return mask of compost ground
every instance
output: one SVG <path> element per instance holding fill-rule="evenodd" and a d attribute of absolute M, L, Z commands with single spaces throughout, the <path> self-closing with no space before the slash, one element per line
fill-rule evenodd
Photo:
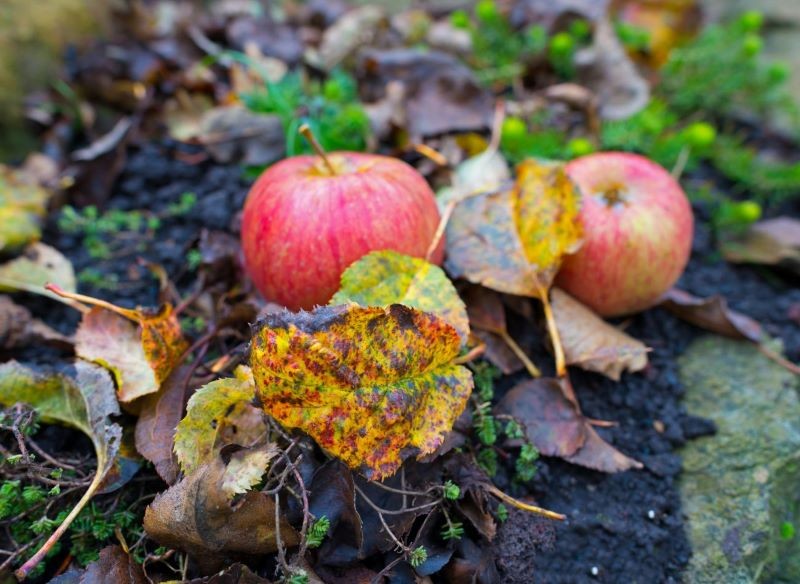
<path fill-rule="evenodd" d="M 676 450 L 688 440 L 715 431 L 711 422 L 688 415 L 680 401 L 684 391 L 679 379 L 676 359 L 699 332 L 658 307 L 619 324 L 652 348 L 649 367 L 642 373 L 624 376 L 622 382 L 614 382 L 592 373 L 574 372 L 572 379 L 585 414 L 591 418 L 616 422 L 615 426 L 598 428 L 600 435 L 620 450 L 644 463 L 645 468 L 609 476 L 550 458 L 540 459 L 537 477 L 518 496 L 532 495 L 539 505 L 568 515 L 568 521 L 554 526 L 532 516 L 514 511 L 500 530 L 493 548 L 505 583 L 577 583 L 588 582 L 663 583 L 678 582 L 691 554 L 684 524 L 677 484 L 682 462 Z M 105 284 L 81 283 L 81 291 L 127 306 L 157 304 L 159 285 L 147 268 L 137 263 L 139 257 L 162 266 L 184 295 L 195 278 L 185 260 L 204 229 L 226 231 L 238 236 L 238 218 L 249 184 L 240 168 L 215 165 L 198 152 L 168 141 L 131 147 L 125 169 L 114 188 L 107 207 L 163 214 L 187 192 L 196 193 L 197 203 L 188 213 L 164 218 L 156 233 L 139 239 L 107 260 L 92 259 L 84 248 L 81 237 L 60 232 L 53 216 L 45 234 L 45 241 L 68 255 L 77 272 L 91 268 L 110 278 Z M 800 361 L 800 291 L 794 282 L 772 272 L 727 264 L 715 251 L 704 208 L 695 208 L 698 222 L 691 263 L 679 286 L 699 296 L 723 294 L 733 307 L 759 320 L 770 334 L 782 338 L 788 358 Z M 48 322 L 68 331 L 77 323 L 78 314 L 47 300 L 35 300 L 47 303 Z M 545 355 L 526 320 L 511 321 L 510 329 L 534 355 Z M 498 382 L 498 397 L 524 376 L 510 376 Z M 499 486 L 513 490 L 513 486 L 500 475 Z M 107 286 L 115 276 L 119 284 Z"/>

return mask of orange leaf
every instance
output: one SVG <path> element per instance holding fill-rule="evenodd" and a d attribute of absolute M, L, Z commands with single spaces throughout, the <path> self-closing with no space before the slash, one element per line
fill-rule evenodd
<path fill-rule="evenodd" d="M 424 455 L 435 450 L 465 407 L 473 385 L 471 373 L 464 367 L 452 363 L 462 344 L 455 329 L 439 317 L 397 304 L 385 308 L 351 305 L 320 307 L 311 312 L 292 313 L 287 311 L 267 315 L 255 327 L 250 361 L 259 396 L 267 413 L 289 428 L 299 428 L 310 435 L 324 448 L 352 468 L 361 470 L 369 479 L 380 479 L 393 474 L 410 454 Z"/>

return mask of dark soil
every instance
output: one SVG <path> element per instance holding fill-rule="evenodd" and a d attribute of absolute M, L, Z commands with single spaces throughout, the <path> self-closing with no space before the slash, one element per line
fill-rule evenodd
<path fill-rule="evenodd" d="M 688 415 L 680 402 L 684 389 L 679 381 L 676 359 L 699 332 L 660 308 L 633 317 L 626 330 L 653 348 L 648 369 L 642 374 L 626 375 L 620 384 L 591 373 L 574 372 L 573 382 L 586 416 L 618 423 L 615 427 L 597 429 L 602 436 L 621 451 L 643 462 L 646 468 L 609 476 L 550 458 L 542 459 L 529 491 L 540 505 L 568 515 L 568 521 L 555 527 L 555 541 L 546 546 L 551 531 L 542 527 L 540 519 L 515 513 L 501 529 L 494 547 L 505 583 L 576 583 L 593 582 L 659 584 L 679 581 L 692 552 L 684 528 L 677 482 L 682 462 L 676 450 L 688 440 L 714 431 L 710 422 Z M 88 256 L 80 237 L 59 233 L 53 219 L 44 239 L 70 257 L 77 272 L 91 267 L 118 277 L 120 285 L 110 288 L 82 283 L 80 291 L 128 306 L 157 304 L 159 282 L 135 262 L 138 256 L 163 266 L 184 295 L 194 278 L 186 265 L 186 253 L 196 245 L 202 228 L 237 233 L 237 217 L 248 188 L 240 168 L 217 166 L 207 161 L 193 162 L 197 154 L 167 142 L 131 148 L 125 171 L 118 180 L 108 206 L 114 208 L 161 213 L 185 192 L 195 192 L 199 201 L 187 214 L 165 219 L 153 238 L 100 263 Z M 699 224 L 692 260 L 680 286 L 699 296 L 723 293 L 734 307 L 762 321 L 769 333 L 783 338 L 789 358 L 800 360 L 800 329 L 790 316 L 800 312 L 800 290 L 778 277 L 768 277 L 753 268 L 730 266 L 717 256 L 706 226 Z M 78 322 L 70 310 L 52 305 L 49 320 L 66 328 Z M 521 378 L 502 379 L 499 394 Z M 511 323 L 513 333 L 521 332 L 529 323 Z"/>

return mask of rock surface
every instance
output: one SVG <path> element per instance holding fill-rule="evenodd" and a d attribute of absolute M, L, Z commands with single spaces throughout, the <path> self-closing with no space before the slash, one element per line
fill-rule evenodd
<path fill-rule="evenodd" d="M 753 345 L 717 337 L 703 337 L 692 344 L 680 361 L 681 378 L 686 388 L 685 404 L 690 413 L 712 419 L 718 427 L 717 435 L 689 442 L 683 451 L 684 465 L 681 487 L 684 510 L 689 520 L 689 534 L 693 550 L 693 557 L 686 575 L 686 582 L 697 584 L 727 583 L 734 584 L 800 582 L 800 533 L 791 537 L 789 525 L 797 527 L 800 522 L 800 406 L 797 377 L 765 358 Z"/>

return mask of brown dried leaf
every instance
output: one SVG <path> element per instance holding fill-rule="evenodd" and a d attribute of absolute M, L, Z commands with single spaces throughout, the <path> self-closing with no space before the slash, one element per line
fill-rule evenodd
<path fill-rule="evenodd" d="M 662 297 L 661 305 L 680 318 L 699 327 L 725 336 L 759 343 L 763 340 L 764 334 L 762 327 L 757 321 L 743 314 L 730 309 L 725 298 L 719 295 L 715 295 L 707 298 L 701 298 L 679 289 L 673 288 Z"/>
<path fill-rule="evenodd" d="M 632 372 L 642 370 L 647 364 L 647 346 L 604 321 L 585 306 L 562 290 L 555 288 L 551 292 L 551 303 L 565 355 L 567 364 L 579 366 L 584 369 L 600 373 L 616 381 L 620 379 L 621 373 L 626 370 Z"/>
<path fill-rule="evenodd" d="M 80 580 L 81 584 L 106 584 L 112 582 L 116 584 L 147 584 L 148 581 L 140 564 L 136 561 L 118 545 L 112 545 L 100 550 L 98 559 L 87 566 L 85 573 Z"/>
<path fill-rule="evenodd" d="M 331 70 L 349 57 L 355 54 L 358 49 L 371 43 L 377 36 L 381 27 L 385 27 L 387 19 L 384 9 L 380 6 L 370 5 L 365 5 L 349 11 L 324 31 L 318 54 L 318 59 L 323 69 Z"/>
<path fill-rule="evenodd" d="M 178 463 L 173 453 L 173 444 L 177 426 L 183 415 L 185 400 L 186 377 L 190 372 L 190 366 L 182 366 L 174 371 L 164 382 L 157 393 L 146 396 L 142 399 L 141 407 L 135 430 L 135 441 L 138 452 L 153 464 L 158 474 L 168 485 L 172 485 L 177 481 L 179 470 Z"/>
<path fill-rule="evenodd" d="M 225 563 L 229 556 L 234 554 L 263 555 L 277 551 L 274 500 L 260 492 L 250 491 L 233 505 L 222 487 L 227 467 L 218 456 L 214 461 L 205 464 L 157 497 L 145 512 L 144 527 L 148 535 L 162 545 L 186 551 L 197 561 L 205 572 L 212 571 Z M 280 526 L 281 539 L 286 547 L 298 544 L 297 532 L 283 519 Z"/>
<path fill-rule="evenodd" d="M 254 573 L 245 565 L 240 563 L 236 563 L 228 567 L 223 571 L 211 576 L 189 580 L 185 584 L 272 584 L 272 581 L 261 577 Z"/>
<path fill-rule="evenodd" d="M 377 102 L 385 97 L 388 84 L 394 81 L 402 84 L 404 89 L 406 129 L 413 139 L 447 133 L 481 130 L 491 127 L 493 115 L 493 98 L 476 80 L 472 71 L 452 55 L 436 51 L 422 51 L 411 49 L 367 50 L 360 62 L 359 71 L 361 80 L 360 87 L 367 103 Z"/>
<path fill-rule="evenodd" d="M 625 455 L 602 439 L 593 427 L 586 423 L 586 442 L 574 455 L 565 458 L 568 462 L 607 473 L 617 473 L 633 468 L 639 469 L 643 467 L 640 462 Z"/>
<path fill-rule="evenodd" d="M 543 455 L 565 457 L 575 454 L 585 444 L 587 433 L 587 424 L 575 405 L 565 397 L 560 380 L 552 378 L 541 378 L 522 382 L 510 390 L 496 406 L 497 413 L 503 413 L 513 416 L 525 427 L 526 436 Z"/>
<path fill-rule="evenodd" d="M 507 375 L 523 369 L 525 365 L 516 352 L 511 347 L 507 341 L 509 337 L 506 327 L 505 311 L 503 303 L 499 294 L 484 287 L 470 285 L 460 293 L 467 306 L 467 312 L 474 336 L 481 340 L 486 346 L 484 357 Z M 518 346 L 514 348 L 520 350 Z"/>
<path fill-rule="evenodd" d="M 0 349 L 10 349 L 19 348 L 39 342 L 68 348 L 72 346 L 72 340 L 53 329 L 38 319 L 34 319 L 28 309 L 13 302 L 10 297 L 0 294 Z"/>
<path fill-rule="evenodd" d="M 800 274 L 800 220 L 788 217 L 780 217 L 754 223 L 742 236 L 723 239 L 721 246 L 722 252 L 727 260 L 736 263 L 753 263 L 780 266 Z"/>

